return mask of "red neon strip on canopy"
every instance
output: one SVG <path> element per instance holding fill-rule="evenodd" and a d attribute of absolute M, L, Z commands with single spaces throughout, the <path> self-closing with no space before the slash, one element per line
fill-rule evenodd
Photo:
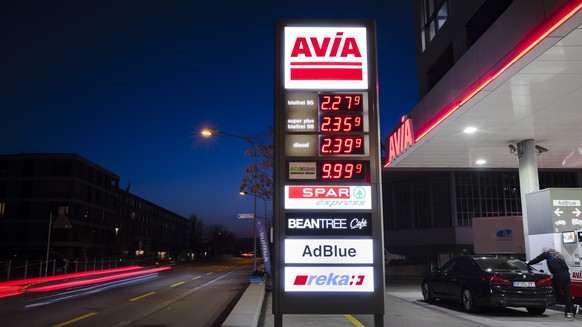
<path fill-rule="evenodd" d="M 570 10 L 566 9 L 563 16 L 556 14 L 556 22 L 534 39 L 531 43 L 527 44 L 523 50 L 519 52 L 501 68 L 489 78 L 474 89 L 468 92 L 458 104 L 451 104 L 430 122 L 428 126 L 424 126 L 417 135 L 415 142 L 417 142 L 425 136 L 447 118 L 484 88 L 488 85 L 530 51 L 550 34 L 562 25 L 575 14 L 582 9 L 582 1 L 578 1 Z"/>

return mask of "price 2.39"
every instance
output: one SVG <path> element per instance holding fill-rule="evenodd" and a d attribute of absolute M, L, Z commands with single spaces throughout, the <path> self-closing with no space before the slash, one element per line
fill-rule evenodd
<path fill-rule="evenodd" d="M 328 155 L 337 154 L 343 154 L 347 155 L 352 154 L 364 154 L 364 138 L 361 136 L 322 136 L 320 139 L 320 154 Z"/>

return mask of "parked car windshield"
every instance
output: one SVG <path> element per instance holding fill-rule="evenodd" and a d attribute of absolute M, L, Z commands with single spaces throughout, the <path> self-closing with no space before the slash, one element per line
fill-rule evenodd
<path fill-rule="evenodd" d="M 477 258 L 475 259 L 482 268 L 487 271 L 496 271 L 519 270 L 527 270 L 527 265 L 523 262 L 519 260 L 515 259 L 499 258 Z"/>

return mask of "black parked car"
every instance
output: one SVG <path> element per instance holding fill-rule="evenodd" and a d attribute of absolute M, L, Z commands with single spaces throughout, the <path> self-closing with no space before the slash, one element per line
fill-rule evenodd
<path fill-rule="evenodd" d="M 483 307 L 525 307 L 530 314 L 541 314 L 545 312 L 546 307 L 554 304 L 555 300 L 550 276 L 542 272 L 532 271 L 523 261 L 507 256 L 462 256 L 451 259 L 439 269 L 434 271 L 422 280 L 421 288 L 425 302 L 432 302 L 438 299 L 446 299 L 460 302 L 467 312 L 478 312 Z"/>

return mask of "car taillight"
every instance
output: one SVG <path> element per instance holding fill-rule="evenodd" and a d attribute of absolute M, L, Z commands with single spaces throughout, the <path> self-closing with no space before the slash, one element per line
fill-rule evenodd
<path fill-rule="evenodd" d="M 490 285 L 511 285 L 511 281 L 508 279 L 502 278 L 498 276 L 495 275 L 491 277 L 491 278 L 489 281 Z"/>
<path fill-rule="evenodd" d="M 548 278 L 543 279 L 536 282 L 536 285 L 537 287 L 552 286 L 552 280 L 549 276 Z"/>

